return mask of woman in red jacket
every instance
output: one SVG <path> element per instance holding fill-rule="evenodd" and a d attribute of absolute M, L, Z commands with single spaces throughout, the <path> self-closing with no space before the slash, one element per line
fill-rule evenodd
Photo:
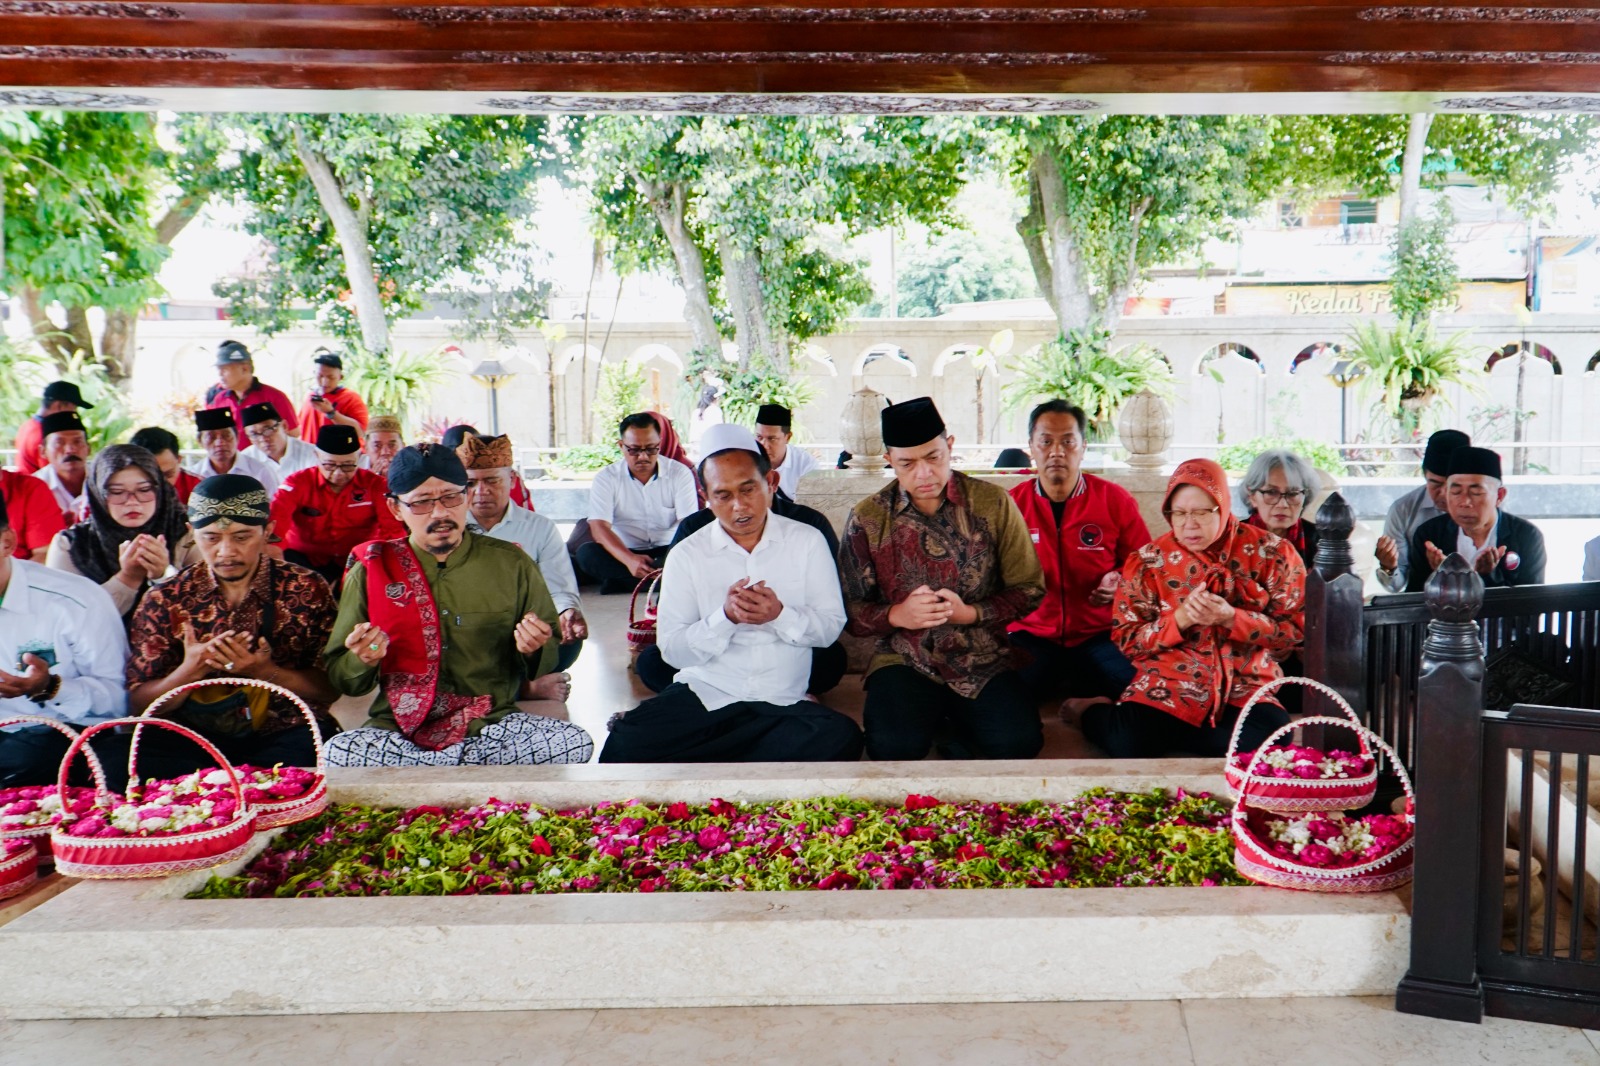
<path fill-rule="evenodd" d="M 1211 460 L 1186 460 L 1170 479 L 1163 510 L 1173 529 L 1128 558 L 1113 607 L 1113 638 L 1135 667 L 1136 675 L 1119 704 L 1090 707 L 1081 716 L 1085 736 L 1114 757 L 1155 757 L 1179 752 L 1205 756 L 1223 755 L 1240 708 L 1262 684 L 1281 676 L 1278 658 L 1302 642 L 1305 566 L 1288 542 L 1233 518 L 1225 472 Z M 1241 750 L 1254 750 L 1271 730 L 1288 722 L 1288 715 L 1275 703 L 1258 705 L 1241 737 Z"/>

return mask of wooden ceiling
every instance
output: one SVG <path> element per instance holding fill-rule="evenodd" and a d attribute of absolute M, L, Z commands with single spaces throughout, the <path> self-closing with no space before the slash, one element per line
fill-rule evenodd
<path fill-rule="evenodd" d="M 978 4 L 939 0 L 826 0 L 822 3 L 649 0 L 400 5 L 359 0 L 305 0 L 301 2 L 68 2 L 64 0 L 0 0 L 0 86 L 100 90 L 153 88 L 376 90 L 482 93 L 894 93 L 899 94 L 1600 93 L 1600 4 L 1555 6 L 1505 3 L 1386 5 L 1339 0 L 1204 2 L 1157 0 L 1096 6 L 998 0 Z"/>

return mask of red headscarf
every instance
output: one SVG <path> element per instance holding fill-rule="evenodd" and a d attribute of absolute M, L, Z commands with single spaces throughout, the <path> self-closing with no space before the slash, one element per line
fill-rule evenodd
<path fill-rule="evenodd" d="M 660 457 L 675 460 L 693 469 L 687 453 L 669 417 L 659 411 L 645 411 L 656 423 L 660 431 Z"/>

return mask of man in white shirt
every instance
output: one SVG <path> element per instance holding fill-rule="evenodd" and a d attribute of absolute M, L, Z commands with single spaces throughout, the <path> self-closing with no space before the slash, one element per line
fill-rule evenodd
<path fill-rule="evenodd" d="M 666 659 L 680 667 L 675 684 L 613 721 L 601 762 L 852 761 L 861 756 L 861 729 L 848 717 L 805 698 L 814 649 L 831 645 L 843 630 L 845 612 L 836 565 L 817 529 L 771 513 L 770 463 L 748 433 L 728 425 L 741 442 L 717 436 L 720 446 L 701 462 L 700 477 L 716 521 L 681 541 L 665 564 L 656 636 Z"/>
<path fill-rule="evenodd" d="M 623 458 L 597 472 L 592 482 L 588 519 L 593 542 L 579 547 L 576 558 L 579 569 L 600 582 L 602 595 L 632 591 L 647 573 L 662 566 L 678 523 L 699 509 L 693 474 L 685 464 L 660 458 L 661 429 L 647 412 L 626 416 L 619 425 Z"/>
<path fill-rule="evenodd" d="M 40 420 L 46 464 L 33 475 L 44 481 L 50 488 L 69 526 L 78 521 L 87 511 L 85 495 L 90 450 L 85 426 L 76 411 L 49 414 Z"/>
<path fill-rule="evenodd" d="M 118 610 L 106 590 L 87 578 L 12 557 L 15 535 L 0 503 L 0 716 L 27 714 L 80 725 L 123 716 L 127 708 L 123 676 L 129 648 Z M 54 783 L 69 741 L 63 734 L 44 726 L 14 726 L 0 729 L 0 789 Z M 86 777 L 81 763 L 72 776 L 75 782 Z"/>
<path fill-rule="evenodd" d="M 515 451 L 508 436 L 482 436 L 468 434 L 456 450 L 468 476 L 469 530 L 517 545 L 539 568 L 557 611 L 560 642 L 555 670 L 534 680 L 525 699 L 553 699 L 565 702 L 570 692 L 570 677 L 564 672 L 577 659 L 588 633 L 581 607 L 577 580 L 564 542 L 554 522 L 540 514 L 513 504 L 509 498 Z"/>
<path fill-rule="evenodd" d="M 755 439 L 779 476 L 779 488 L 792 501 L 797 500 L 799 480 L 806 474 L 818 467 L 818 462 L 809 452 L 792 446 L 792 413 L 788 408 L 777 404 L 763 404 L 758 409 L 755 428 Z"/>
<path fill-rule="evenodd" d="M 320 459 L 316 446 L 309 441 L 288 436 L 280 414 L 272 404 L 263 402 L 244 408 L 241 413 L 245 434 L 251 444 L 247 452 L 250 457 L 268 462 L 277 473 L 280 483 L 294 473 L 319 465 Z"/>
<path fill-rule="evenodd" d="M 1413 536 L 1424 523 L 1446 513 L 1447 478 L 1451 456 L 1457 448 L 1471 445 L 1470 437 L 1457 429 L 1438 430 L 1429 437 L 1422 460 L 1422 471 L 1425 484 L 1401 496 L 1392 503 L 1387 513 L 1384 530 L 1377 543 L 1375 554 L 1378 561 L 1377 580 L 1388 591 L 1397 593 L 1407 591 L 1411 563 L 1410 546 Z"/>
<path fill-rule="evenodd" d="M 186 468 L 201 480 L 226 474 L 237 474 L 253 478 L 261 484 L 271 499 L 282 482 L 278 472 L 267 459 L 238 450 L 238 433 L 232 410 L 226 408 L 209 408 L 195 411 L 195 421 L 200 444 L 207 454 Z"/>

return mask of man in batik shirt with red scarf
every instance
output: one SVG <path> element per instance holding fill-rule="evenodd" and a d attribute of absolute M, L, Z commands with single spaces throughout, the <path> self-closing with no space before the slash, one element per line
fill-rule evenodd
<path fill-rule="evenodd" d="M 867 755 L 874 759 L 921 759 L 942 731 L 949 736 L 940 753 L 952 758 L 1032 758 L 1043 744 L 1038 706 L 1013 668 L 1006 626 L 1030 614 L 1045 593 L 1043 574 L 1021 513 L 1002 487 L 951 470 L 952 439 L 931 399 L 925 397 L 886 407 L 881 415 L 883 441 L 896 480 L 852 508 L 841 542 L 839 561 L 850 633 L 879 639 L 867 673 L 864 718 Z"/>
<path fill-rule="evenodd" d="M 386 503 L 408 530 L 408 538 L 370 542 L 357 548 L 344 584 L 339 614 L 324 652 L 331 681 L 344 694 L 358 696 L 382 688 L 365 726 L 338 736 L 327 748 L 328 762 L 339 766 L 480 765 L 586 762 L 594 747 L 587 732 L 565 720 L 565 706 L 549 701 L 519 706 L 517 696 L 520 685 L 555 669 L 557 611 L 536 565 L 518 546 L 468 531 L 467 473 L 453 450 L 428 444 L 402 449 L 389 466 Z"/>

